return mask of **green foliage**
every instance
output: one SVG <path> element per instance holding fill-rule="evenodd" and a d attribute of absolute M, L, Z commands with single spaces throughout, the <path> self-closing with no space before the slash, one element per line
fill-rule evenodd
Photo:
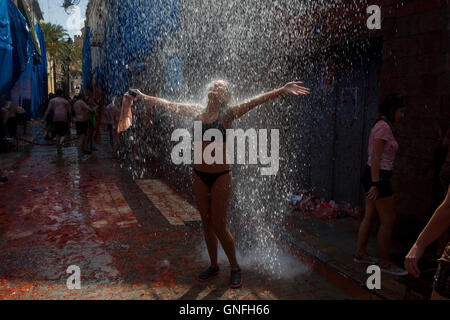
<path fill-rule="evenodd" d="M 71 41 L 69 43 L 69 36 L 66 30 L 60 25 L 49 23 L 44 22 L 39 25 L 43 31 L 46 43 L 47 52 L 55 61 L 55 62 L 67 65 L 68 60 L 70 59 L 70 63 L 71 69 L 81 70 L 82 58 L 82 48 L 81 48 Z"/>

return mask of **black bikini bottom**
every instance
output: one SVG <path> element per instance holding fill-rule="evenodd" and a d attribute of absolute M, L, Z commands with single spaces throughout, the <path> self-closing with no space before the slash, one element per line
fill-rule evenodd
<path fill-rule="evenodd" d="M 231 172 L 231 169 L 229 169 L 225 171 L 217 173 L 208 173 L 200 171 L 199 171 L 194 168 L 194 171 L 204 183 L 210 187 L 212 187 L 216 180 L 221 176 L 230 172 Z"/>

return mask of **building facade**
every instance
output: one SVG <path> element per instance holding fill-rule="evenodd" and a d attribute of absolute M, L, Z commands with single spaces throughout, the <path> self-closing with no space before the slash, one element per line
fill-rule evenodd
<path fill-rule="evenodd" d="M 237 128 L 280 128 L 280 171 L 276 177 L 259 178 L 258 168 L 236 167 L 236 193 L 254 192 L 244 199 L 258 199 L 257 203 L 244 203 L 237 197 L 233 202 L 249 210 L 263 210 L 284 201 L 287 193 L 310 188 L 323 198 L 349 202 L 354 205 L 363 204 L 364 194 L 360 184 L 361 173 L 367 161 L 367 145 L 370 129 L 378 117 L 378 104 L 384 95 L 396 91 L 404 96 L 408 107 L 408 116 L 398 131 L 400 148 L 395 166 L 394 180 L 398 220 L 396 236 L 405 240 L 418 232 L 431 215 L 433 172 L 433 147 L 438 139 L 438 126 L 448 127 L 450 120 L 448 96 L 448 1 L 399 0 L 307 2 L 291 1 L 264 2 L 260 1 L 170 1 L 163 7 L 157 7 L 151 2 L 128 0 L 120 2 L 91 1 L 87 25 L 93 28 L 91 46 L 104 40 L 102 54 L 92 48 L 91 57 L 104 68 L 105 80 L 104 89 L 109 97 L 124 93 L 128 87 L 137 87 L 150 94 L 169 98 L 203 103 L 207 85 L 214 79 L 223 78 L 232 84 L 234 101 L 238 101 L 293 80 L 304 80 L 306 85 L 312 88 L 312 95 L 302 99 L 283 98 L 252 111 L 234 123 Z M 138 121 L 128 135 L 151 137 L 125 147 L 130 154 L 141 160 L 132 164 L 145 175 L 145 168 L 142 159 L 150 152 L 178 173 L 188 176 L 192 168 L 172 165 L 170 160 L 171 134 L 174 128 L 188 126 L 186 119 L 158 111 L 151 111 L 152 126 Z M 375 4 L 381 8 L 381 29 L 369 29 L 367 7 Z"/>

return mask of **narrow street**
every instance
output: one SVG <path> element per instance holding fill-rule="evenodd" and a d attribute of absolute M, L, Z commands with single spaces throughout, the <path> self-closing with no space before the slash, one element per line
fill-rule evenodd
<path fill-rule="evenodd" d="M 334 272 L 308 258 L 298 257 L 305 266 L 304 270 L 291 279 L 270 280 L 251 266 L 243 265 L 244 286 L 238 290 L 228 289 L 229 266 L 222 260 L 220 276 L 205 284 L 197 281 L 198 272 L 208 266 L 209 262 L 203 240 L 200 218 L 196 209 L 180 195 L 173 190 L 158 176 L 148 177 L 144 180 L 133 181 L 131 177 L 111 156 L 108 142 L 103 138 L 103 143 L 89 160 L 79 163 L 77 149 L 73 144 L 63 148 L 62 155 L 58 155 L 54 146 L 35 146 L 23 158 L 8 183 L 0 185 L 0 262 L 0 299 L 283 299 L 369 299 L 377 297 Z M 70 275 L 65 271 L 74 264 L 81 269 L 81 290 L 68 290 L 66 283 Z"/>
<path fill-rule="evenodd" d="M 17 308 L 17 300 L 64 302 L 113 300 L 125 313 L 131 311 L 121 305 L 132 300 L 156 314 L 160 312 L 147 306 L 161 305 L 165 318 L 232 316 L 284 319 L 276 313 L 283 311 L 306 316 L 306 304 L 317 318 L 327 311 L 336 317 L 339 309 L 314 305 L 318 301 L 402 301 L 402 313 L 423 305 L 413 303 L 405 309 L 403 301 L 449 300 L 450 236 L 450 145 L 448 1 L 399 0 L 355 1 L 326 0 L 236 1 L 137 0 L 117 1 L 93 0 L 0 0 L 0 240 L 0 300 L 14 305 L 14 310 L 38 313 L 36 308 Z M 368 306 L 371 314 L 385 310 Z M 340 302 L 345 316 L 350 310 Z M 237 310 L 226 312 L 222 304 Z"/>

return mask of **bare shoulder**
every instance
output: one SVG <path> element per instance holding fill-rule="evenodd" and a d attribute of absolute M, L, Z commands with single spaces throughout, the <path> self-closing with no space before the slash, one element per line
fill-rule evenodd
<path fill-rule="evenodd" d="M 201 105 L 196 104 L 184 103 L 176 103 L 171 106 L 174 110 L 173 111 L 177 112 L 185 116 L 194 118 L 201 115 L 203 113 L 204 109 Z"/>
<path fill-rule="evenodd" d="M 223 124 L 228 128 L 232 126 L 232 123 L 234 119 L 234 114 L 233 107 L 228 107 L 230 108 L 226 108 L 223 113 L 222 120 Z"/>
<path fill-rule="evenodd" d="M 191 104 L 190 106 L 192 109 L 194 113 L 196 113 L 197 116 L 203 113 L 205 109 L 201 105 L 197 104 Z"/>

